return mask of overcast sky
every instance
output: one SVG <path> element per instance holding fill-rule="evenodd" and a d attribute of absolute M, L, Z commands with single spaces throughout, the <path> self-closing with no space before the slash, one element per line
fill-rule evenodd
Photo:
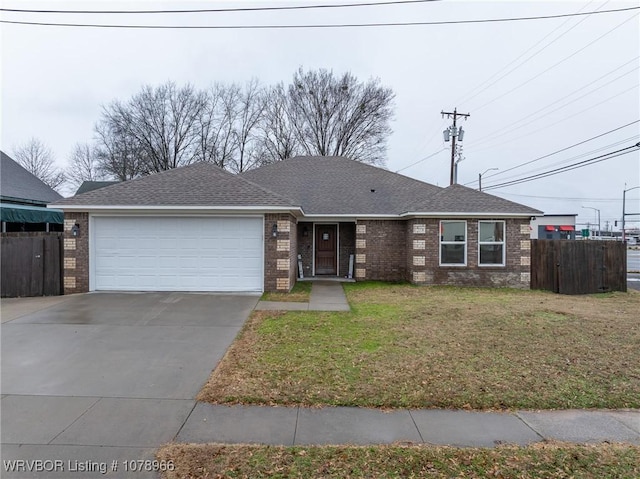
<path fill-rule="evenodd" d="M 462 124 L 465 134 L 457 182 L 476 188 L 479 173 L 495 167 L 483 177 L 483 187 L 576 163 L 634 145 L 640 140 L 640 24 L 637 9 L 621 12 L 564 18 L 490 23 L 356 28 L 206 30 L 89 28 L 1 24 L 2 88 L 1 149 L 8 153 L 35 136 L 53 149 L 58 165 L 65 166 L 75 143 L 90 142 L 102 106 L 116 99 L 127 100 L 145 84 L 157 85 L 168 80 L 204 88 L 215 82 L 244 82 L 256 76 L 264 85 L 290 80 L 297 67 L 332 69 L 337 75 L 349 70 L 362 81 L 375 76 L 396 93 L 393 133 L 389 140 L 387 169 L 441 186 L 449 185 L 450 144 L 444 142 L 442 132 L 452 121 L 441 119 L 441 110 L 471 114 Z M 2 20 L 45 22 L 156 25 L 302 25 L 328 23 L 427 22 L 542 16 L 637 7 L 639 2 L 609 1 L 486 2 L 444 0 L 440 1 L 365 7 L 291 11 L 142 15 L 94 14 L 90 15 L 2 13 Z M 578 213 L 578 223 L 596 222 L 596 212 L 583 206 L 601 209 L 602 228 L 622 216 L 622 189 L 640 186 L 640 153 L 634 152 L 568 172 L 487 192 L 552 213 Z M 364 0 L 281 2 L 200 1 L 92 2 L 2 0 L 2 8 L 110 10 L 211 8 L 356 3 Z M 640 189 L 628 192 L 627 212 L 640 213 Z M 603 136 L 510 171 L 504 171 L 597 136 Z M 626 219 L 637 224 L 640 216 Z"/>

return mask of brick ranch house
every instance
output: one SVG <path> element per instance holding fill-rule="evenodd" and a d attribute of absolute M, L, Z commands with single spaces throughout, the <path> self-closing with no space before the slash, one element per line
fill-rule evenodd
<path fill-rule="evenodd" d="M 347 277 L 351 271 L 356 280 L 408 281 L 415 284 L 447 284 L 528 288 L 530 283 L 530 219 L 541 211 L 459 185 L 443 188 L 341 157 L 296 157 L 236 175 L 204 162 L 105 187 L 55 202 L 52 206 L 65 212 L 64 294 L 102 290 L 165 291 L 289 291 L 299 277 L 298 256 L 304 277 Z"/>

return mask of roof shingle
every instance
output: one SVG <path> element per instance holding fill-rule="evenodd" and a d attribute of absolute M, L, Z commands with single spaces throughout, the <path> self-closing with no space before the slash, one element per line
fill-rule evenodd
<path fill-rule="evenodd" d="M 62 198 L 62 196 L 23 167 L 3 152 L 0 151 L 1 162 L 0 165 L 0 195 L 7 200 L 19 202 L 45 204 Z"/>
<path fill-rule="evenodd" d="M 209 163 L 198 163 L 125 182 L 118 183 L 55 202 L 56 206 L 74 205 L 79 206 L 141 206 L 273 207 L 302 208 L 306 215 L 340 215 L 359 216 L 364 215 L 397 216 L 407 213 L 431 214 L 446 213 L 499 214 L 533 215 L 542 213 L 535 209 L 459 185 L 443 188 L 379 168 L 341 157 L 297 157 L 281 161 L 236 175 L 227 172 Z"/>
<path fill-rule="evenodd" d="M 456 213 L 483 213 L 536 215 L 543 213 L 533 208 L 457 184 L 454 184 L 442 190 L 426 200 L 418 200 L 412 203 L 405 212 Z"/>
<path fill-rule="evenodd" d="M 55 202 L 56 206 L 74 205 L 99 206 L 203 206 L 220 207 L 247 206 L 296 207 L 292 201 L 238 176 L 225 171 L 218 167 L 209 163 L 196 163 L 191 165 L 111 185 Z"/>
<path fill-rule="evenodd" d="M 436 186 L 376 167 L 342 157 L 297 157 L 281 161 L 239 174 L 244 178 L 291 198 L 304 209 L 305 214 L 328 215 L 397 215 L 407 211 L 407 207 L 417 200 L 426 200 L 442 189 Z"/>

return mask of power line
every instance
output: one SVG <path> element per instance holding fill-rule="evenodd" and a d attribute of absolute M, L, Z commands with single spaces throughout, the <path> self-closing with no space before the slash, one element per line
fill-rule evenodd
<path fill-rule="evenodd" d="M 605 154 L 586 160 L 569 165 L 519 179 L 493 185 L 483 188 L 486 190 L 505 187 L 536 180 L 542 178 L 562 173 L 587 166 L 631 153 L 638 150 L 640 147 L 640 141 L 634 145 Z"/>
<path fill-rule="evenodd" d="M 612 143 L 569 158 L 564 159 L 554 163 L 530 170 L 522 174 L 531 174 L 541 170 L 548 169 L 546 168 L 557 166 L 582 158 L 592 155 L 611 148 L 616 147 L 622 144 L 628 144 L 629 141 L 637 141 L 640 137 L 640 135 L 636 134 L 629 137 Z M 506 181 L 514 178 L 518 178 L 521 174 L 515 174 L 499 180 L 500 181 Z"/>
<path fill-rule="evenodd" d="M 488 190 L 510 186 L 528 182 L 562 173 L 587 166 L 604 161 L 616 158 L 616 157 L 625 155 L 634 152 L 632 151 L 626 151 L 618 153 L 613 152 L 605 155 L 600 155 L 606 158 L 597 157 L 583 162 L 578 162 L 581 164 L 570 165 L 558 169 L 524 178 L 490 186 L 484 188 L 484 190 Z M 640 143 L 638 147 L 633 146 L 637 148 L 640 147 Z"/>
<path fill-rule="evenodd" d="M 415 26 L 471 24 L 541 20 L 562 18 L 597 14 L 616 13 L 640 9 L 640 6 L 616 9 L 541 16 L 518 17 L 466 20 L 440 21 L 414 22 L 391 22 L 348 24 L 314 24 L 264 25 L 131 25 L 109 24 L 72 23 L 37 22 L 25 21 L 0 20 L 0 23 L 22 25 L 68 27 L 107 28 L 152 29 L 225 29 L 229 30 L 252 29 L 301 29 L 344 28 L 377 27 L 392 27 Z"/>
<path fill-rule="evenodd" d="M 510 193 L 504 192 L 500 192 L 500 195 L 514 196 L 519 197 L 541 199 L 548 200 L 578 201 L 603 202 L 620 202 L 622 198 L 601 198 L 579 197 L 559 197 L 551 196 L 529 195 Z M 639 201 L 640 199 L 631 199 L 628 201 Z"/>
<path fill-rule="evenodd" d="M 539 73 L 530 78 L 503 94 L 498 96 L 476 108 L 473 110 L 478 110 L 493 103 L 498 100 L 501 99 L 517 90 L 534 80 L 583 51 L 606 36 L 622 26 L 639 15 L 637 13 L 626 20 L 622 22 L 595 39 L 561 60 Z M 594 14 L 599 12 L 593 12 Z"/>
<path fill-rule="evenodd" d="M 608 102 L 640 86 L 639 84 L 636 84 L 620 92 L 584 109 L 563 118 L 553 123 L 547 124 L 545 126 L 516 137 L 510 137 L 507 139 L 501 139 L 501 146 L 507 143 L 510 143 L 534 134 L 564 122 L 574 117 Z M 487 146 L 471 150 L 475 152 L 493 148 L 498 145 L 491 146 Z"/>
<path fill-rule="evenodd" d="M 409 165 L 398 170 L 396 170 L 396 173 L 400 173 L 399 172 L 409 168 L 418 164 L 442 152 L 447 150 L 449 148 L 444 148 L 442 149 L 437 151 Z"/>
<path fill-rule="evenodd" d="M 568 19 L 546 35 L 540 40 L 496 73 L 494 74 L 459 100 L 454 104 L 462 104 L 468 102 L 482 93 L 505 77 L 525 64 L 529 60 L 533 58 L 575 28 L 589 17 L 584 17 L 570 28 L 561 34 L 546 45 L 530 56 L 525 60 L 508 71 L 493 81 L 492 80 L 506 70 L 512 65 L 516 63 L 528 53 L 561 28 L 572 20 Z M 580 12 L 590 4 L 593 0 L 583 7 L 577 12 Z M 598 8 L 601 8 L 611 0 L 608 0 Z M 481 90 L 476 92 L 479 88 Z"/>
<path fill-rule="evenodd" d="M 416 156 L 421 150 L 426 149 L 428 145 L 430 145 L 434 138 L 441 132 L 447 121 L 448 120 L 443 120 L 438 128 L 428 128 L 424 131 L 433 131 L 433 133 L 428 139 L 424 140 L 420 143 L 418 147 L 412 150 L 412 154 L 409 156 Z"/>
<path fill-rule="evenodd" d="M 358 3 L 334 4 L 301 5 L 291 6 L 253 7 L 220 8 L 216 9 L 187 9 L 165 10 L 49 10 L 27 9 L 18 9 L 0 8 L 0 11 L 10 12 L 31 13 L 64 14 L 155 14 L 210 13 L 235 12 L 271 11 L 292 10 L 325 9 L 360 7 L 383 6 L 392 5 L 409 4 L 430 3 L 442 0 L 396 0 L 389 1 Z"/>
<path fill-rule="evenodd" d="M 573 91 L 537 110 L 521 118 L 510 123 L 508 127 L 514 129 L 519 129 L 531 123 L 539 120 L 551 113 L 561 108 L 557 108 L 545 114 L 541 117 L 530 121 L 517 127 L 513 128 L 513 125 L 520 123 L 549 108 L 557 106 L 559 102 L 572 96 L 624 67 L 630 63 L 638 61 L 639 56 L 628 61 L 609 72 Z M 472 148 L 477 145 L 493 140 L 503 134 L 505 126 L 492 132 L 468 146 Z M 573 100 L 568 102 L 563 106 L 566 106 L 597 91 L 602 88 L 619 79 L 632 73 L 640 67 L 637 64 L 634 69 Z"/>
<path fill-rule="evenodd" d="M 581 141 L 553 152 L 519 164 L 509 168 L 493 174 L 488 175 L 484 178 L 488 179 L 508 172 L 521 167 L 535 162 L 552 156 L 578 146 L 602 137 L 635 124 L 640 123 L 640 120 L 636 120 L 626 124 L 600 134 Z M 475 181 L 470 182 L 465 184 L 465 186 L 476 182 Z"/>

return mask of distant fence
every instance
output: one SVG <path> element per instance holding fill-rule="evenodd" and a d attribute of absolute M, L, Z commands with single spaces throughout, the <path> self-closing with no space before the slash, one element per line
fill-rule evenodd
<path fill-rule="evenodd" d="M 618 242 L 556 240 L 531 240 L 531 288 L 547 290 L 563 294 L 586 294 L 613 291 L 627 291 L 627 271 L 626 244 Z"/>
<path fill-rule="evenodd" d="M 1 263 L 0 297 L 20 297 L 62 295 L 62 274 L 63 242 L 62 233 L 3 233 L 0 242 L 1 249 L 0 258 Z"/>

